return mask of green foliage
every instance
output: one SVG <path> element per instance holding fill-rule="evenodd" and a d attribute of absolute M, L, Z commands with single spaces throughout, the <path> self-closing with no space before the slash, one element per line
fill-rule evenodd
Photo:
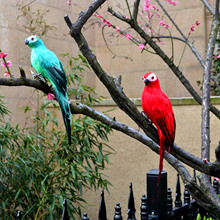
<path fill-rule="evenodd" d="M 39 9 L 33 10 L 30 5 L 30 4 L 25 5 L 27 6 L 21 6 L 17 9 L 22 13 L 17 17 L 17 20 L 23 18 L 22 26 L 21 24 L 20 26 L 25 32 L 30 33 L 34 35 L 38 35 L 40 37 L 47 34 L 49 31 L 53 31 L 57 29 L 56 28 L 55 25 L 51 24 L 48 24 L 45 18 L 45 17 L 49 11 L 50 10 L 45 10 L 43 11 Z"/>
<path fill-rule="evenodd" d="M 90 67 L 86 59 L 80 54 L 76 57 L 72 57 L 69 53 L 66 53 L 61 55 L 68 61 L 68 65 L 65 69 L 66 75 L 67 73 L 68 84 L 70 89 L 68 91 L 68 96 L 73 98 L 77 100 L 79 102 L 81 102 L 87 105 L 92 105 L 93 103 L 97 103 L 106 97 L 100 96 L 95 92 L 95 88 L 93 88 L 89 86 L 82 83 L 82 73 L 85 72 L 85 68 L 90 69 Z"/>
<path fill-rule="evenodd" d="M 4 219 L 14 219 L 18 210 L 21 210 L 24 219 L 61 219 L 63 202 L 65 198 L 68 203 L 69 214 L 74 219 L 74 214 L 81 214 L 80 208 L 85 201 L 82 199 L 83 191 L 89 189 L 107 188 L 110 183 L 106 179 L 102 172 L 109 161 L 108 157 L 112 150 L 106 143 L 111 130 L 108 126 L 93 119 L 82 115 L 72 117 L 72 146 L 68 145 L 65 129 L 60 129 L 58 123 L 57 117 L 48 110 L 52 107 L 57 107 L 56 101 L 52 101 L 46 100 L 39 110 L 37 110 L 33 118 L 34 122 L 32 127 L 28 129 L 22 130 L 18 126 L 13 126 L 8 122 L 4 121 L 4 115 L 9 113 L 0 100 L 0 113 L 2 120 L 0 124 L 0 188 L 1 192 L 0 197 L 0 216 Z M 76 89 L 74 94 L 77 94 L 78 88 L 81 84 L 80 90 L 84 96 L 84 100 L 91 105 L 94 100 L 101 100 L 94 91 L 94 89 L 84 85 L 81 85 L 82 79 L 77 73 L 83 70 L 80 64 L 84 63 L 87 66 L 83 57 L 74 59 L 78 66 L 71 69 L 72 72 L 68 75 L 68 79 L 74 76 L 74 80 L 70 82 L 76 81 Z M 32 111 L 31 107 L 26 107 L 24 111 Z"/>

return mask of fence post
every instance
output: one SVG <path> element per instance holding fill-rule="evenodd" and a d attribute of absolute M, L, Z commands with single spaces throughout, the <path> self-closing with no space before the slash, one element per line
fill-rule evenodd
<path fill-rule="evenodd" d="M 151 169 L 147 174 L 147 199 L 148 213 L 154 213 L 154 219 L 157 214 L 159 220 L 167 220 L 167 172 L 163 170 L 161 174 L 161 176 L 159 184 L 158 189 L 154 202 L 152 202 L 157 185 L 158 176 L 159 174 L 159 170 L 157 169 Z"/>
<path fill-rule="evenodd" d="M 106 212 L 106 208 L 104 196 L 104 192 L 102 189 L 101 193 L 101 197 L 99 211 L 98 219 L 101 220 L 107 220 L 106 214 L 107 216 Z"/>
<path fill-rule="evenodd" d="M 136 212 L 134 198 L 132 187 L 132 183 L 130 183 L 129 186 L 129 191 L 128 206 L 128 212 L 127 210 L 128 216 L 128 220 L 136 220 L 135 213 Z"/>
<path fill-rule="evenodd" d="M 175 203 L 175 207 L 181 207 L 182 205 L 181 195 L 180 182 L 179 177 L 179 173 L 177 173 L 177 177 L 176 190 L 176 194 L 175 198 L 176 196 Z"/>

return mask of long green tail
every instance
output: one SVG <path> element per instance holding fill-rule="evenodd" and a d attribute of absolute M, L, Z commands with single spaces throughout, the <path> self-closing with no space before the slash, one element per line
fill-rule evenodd
<path fill-rule="evenodd" d="M 57 89 L 56 90 L 57 100 L 60 106 L 60 108 L 62 115 L 63 119 L 66 129 L 68 140 L 69 145 L 71 145 L 71 112 L 68 100 L 67 93 L 64 91 L 63 90 L 61 91 Z"/>

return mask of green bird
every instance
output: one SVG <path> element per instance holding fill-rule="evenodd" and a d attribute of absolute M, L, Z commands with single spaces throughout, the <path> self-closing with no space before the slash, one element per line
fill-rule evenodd
<path fill-rule="evenodd" d="M 31 49 L 31 63 L 36 72 L 40 75 L 41 75 L 49 81 L 52 85 L 56 92 L 56 95 L 58 103 L 59 103 L 66 130 L 68 138 L 69 145 L 71 145 L 71 114 L 67 93 L 67 80 L 65 72 L 62 64 L 57 57 L 53 52 L 46 48 L 42 40 L 39 38 L 35 36 L 31 36 L 25 39 L 25 44 L 29 46 Z"/>

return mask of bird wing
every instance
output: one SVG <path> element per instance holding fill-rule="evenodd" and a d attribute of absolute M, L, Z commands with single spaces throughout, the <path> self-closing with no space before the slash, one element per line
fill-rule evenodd
<path fill-rule="evenodd" d="M 37 72 L 40 73 L 49 80 L 54 87 L 58 89 L 62 88 L 66 89 L 67 83 L 66 75 L 64 71 L 62 63 L 60 62 L 54 53 L 46 48 L 42 49 L 36 48 L 36 49 L 32 51 L 31 57 L 31 61 L 32 65 Z"/>
<path fill-rule="evenodd" d="M 174 141 L 175 135 L 175 130 L 176 126 L 174 114 L 172 108 L 170 101 L 166 95 L 162 92 L 160 96 L 157 98 L 157 102 L 152 108 L 155 119 L 155 124 L 158 128 L 159 127 L 163 134 L 166 138 L 170 145 L 172 146 Z"/>

